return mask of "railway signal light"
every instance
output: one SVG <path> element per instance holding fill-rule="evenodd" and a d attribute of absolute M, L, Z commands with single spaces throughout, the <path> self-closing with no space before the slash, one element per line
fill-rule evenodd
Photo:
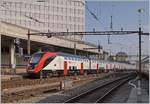
<path fill-rule="evenodd" d="M 47 38 L 51 38 L 53 36 L 51 35 L 47 35 Z"/>
<path fill-rule="evenodd" d="M 15 49 L 15 53 L 18 54 L 19 53 L 20 41 L 17 37 L 14 41 Z"/>
<path fill-rule="evenodd" d="M 15 45 L 15 53 L 20 56 L 23 56 L 23 48 L 17 45 L 16 47 Z"/>
<path fill-rule="evenodd" d="M 20 56 L 23 56 L 23 48 L 21 47 L 20 46 L 19 51 Z"/>
<path fill-rule="evenodd" d="M 20 45 L 20 43 L 21 43 L 19 38 L 16 38 L 14 41 L 15 49 L 15 53 L 19 55 L 19 56 L 23 56 L 23 49 Z"/>
<path fill-rule="evenodd" d="M 15 46 L 15 53 L 18 54 L 19 52 L 19 46 Z"/>

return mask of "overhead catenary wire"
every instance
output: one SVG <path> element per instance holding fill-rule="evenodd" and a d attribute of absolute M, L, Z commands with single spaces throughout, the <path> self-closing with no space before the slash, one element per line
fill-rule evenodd
<path fill-rule="evenodd" d="M 36 18 L 31 16 L 23 15 L 25 17 L 29 19 L 39 23 L 43 23 L 43 24 L 45 23 L 41 21 Z M 5 9 L 10 11 L 10 9 L 7 4 L 8 3 L 2 2 L 2 4 L 0 6 Z"/>
<path fill-rule="evenodd" d="M 105 26 L 95 13 L 90 10 L 88 6 L 86 1 L 84 2 L 87 4 L 82 3 L 86 6 L 85 7 L 93 18 L 99 23 L 102 24 L 103 28 L 106 29 L 108 28 L 106 27 Z"/>

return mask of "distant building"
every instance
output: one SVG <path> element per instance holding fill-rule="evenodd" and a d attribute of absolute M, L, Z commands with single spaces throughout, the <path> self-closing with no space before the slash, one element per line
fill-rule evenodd
<path fill-rule="evenodd" d="M 20 26 L 34 30 L 38 31 L 47 32 L 49 31 L 54 32 L 67 32 L 65 31 L 73 32 L 84 31 L 85 25 L 85 6 L 81 3 L 85 1 L 83 0 L 77 0 L 80 2 L 75 2 L 72 0 L 0 0 L 0 21 L 2 21 L 6 22 Z M 67 38 L 74 38 L 80 40 L 82 39 L 82 36 L 70 36 Z"/>
<path fill-rule="evenodd" d="M 109 53 L 105 51 L 103 51 L 103 55 L 102 55 L 104 60 L 108 60 L 109 58 Z"/>
<path fill-rule="evenodd" d="M 126 62 L 130 62 L 126 59 L 128 59 L 128 57 L 126 53 L 124 52 L 119 52 L 115 55 L 113 55 L 109 56 L 109 60 L 112 61 Z"/>
<path fill-rule="evenodd" d="M 116 61 L 116 55 L 111 55 L 110 57 L 109 55 L 109 60 L 112 61 Z"/>
<path fill-rule="evenodd" d="M 128 57 L 126 53 L 124 52 L 118 52 L 116 55 L 116 61 L 125 62 L 126 62 Z"/>

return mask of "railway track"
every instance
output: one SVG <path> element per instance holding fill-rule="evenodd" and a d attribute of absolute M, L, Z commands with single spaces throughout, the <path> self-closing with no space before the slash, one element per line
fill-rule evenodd
<path fill-rule="evenodd" d="M 2 90 L 12 88 L 20 87 L 33 85 L 44 84 L 48 83 L 59 82 L 66 79 L 75 79 L 77 77 L 74 76 L 69 76 L 65 77 L 54 77 L 50 78 L 38 79 L 19 79 L 15 80 L 3 81 L 1 83 L 1 88 Z M 81 75 L 77 76 L 79 78 L 84 78 L 82 77 L 86 78 L 87 76 L 87 78 L 92 76 L 93 75 L 83 76 L 79 76 Z"/>
<path fill-rule="evenodd" d="M 85 92 L 71 98 L 65 101 L 65 103 L 102 103 L 105 98 L 106 100 L 106 98 L 109 94 L 120 86 L 127 82 L 129 80 L 135 77 L 137 75 L 133 74 L 129 74 L 131 75 L 127 75 L 120 78 L 118 78 L 112 81 L 109 81 L 102 85 L 96 87 Z"/>
<path fill-rule="evenodd" d="M 1 81 L 1 88 L 2 90 L 12 88 L 20 87 L 33 85 L 44 84 L 48 83 L 59 82 L 66 79 L 71 79 L 80 78 L 80 79 L 93 77 L 93 75 L 89 75 L 83 76 L 84 75 L 79 75 L 77 76 L 70 76 L 62 77 L 64 76 L 60 77 L 54 77 L 50 78 L 38 79 L 31 79 L 27 78 L 23 79 L 10 80 L 6 81 Z M 120 74 L 118 73 L 115 74 L 116 76 Z M 111 74 L 107 76 L 106 77 L 112 76 L 111 75 Z"/>
<path fill-rule="evenodd" d="M 6 89 L 6 88 L 2 90 L 2 96 L 1 94 L 2 100 L 2 102 L 5 103 L 9 103 L 14 101 L 18 101 L 23 99 L 27 99 L 31 97 L 38 96 L 36 95 L 41 95 L 45 93 L 55 92 L 60 91 L 60 81 L 64 80 L 65 79 L 73 79 L 76 77 L 74 76 L 69 76 L 67 77 L 59 77 L 59 78 L 57 77 L 44 79 L 40 80 L 42 79 L 30 79 L 14 80 L 17 82 L 13 82 L 12 80 L 9 87 L 7 86 L 8 89 Z M 78 76 L 78 78 L 82 78 L 81 80 L 77 79 L 73 80 L 73 84 L 75 85 L 81 83 L 83 83 L 87 81 L 87 79 L 88 78 L 91 76 L 92 79 L 89 79 L 88 81 L 93 80 L 95 79 L 90 75 L 86 76 Z M 13 83 L 12 82 L 15 83 L 15 84 L 19 83 L 21 85 L 15 85 L 20 87 L 13 88 L 15 87 L 11 85 Z M 8 82 L 10 82 L 10 81 L 8 81 L 4 83 L 9 84 Z M 24 88 L 23 86 L 24 84 Z M 28 82 L 25 82 L 26 81 Z M 35 82 L 36 81 L 38 82 Z M 41 82 L 42 81 L 44 82 Z"/>
<path fill-rule="evenodd" d="M 3 85 L 1 86 L 3 86 L 2 91 L 2 102 L 8 103 L 9 102 L 17 101 L 23 99 L 27 99 L 31 97 L 37 96 L 38 95 L 42 95 L 44 93 L 53 91 L 57 92 L 55 91 L 60 91 L 60 81 L 64 80 L 65 79 L 72 79 L 77 78 L 74 76 L 69 76 L 65 78 L 63 77 L 58 77 L 43 79 L 25 79 L 10 81 L 5 82 L 5 86 Z M 122 74 L 118 73 L 115 74 L 111 73 L 112 74 L 107 74 L 100 77 L 93 77 L 93 75 L 81 76 L 79 76 L 77 77 L 81 79 L 77 79 L 73 80 L 73 84 L 76 85 L 89 81 L 95 80 L 95 81 L 100 79 L 103 78 L 108 78 L 115 75 L 116 78 L 117 76 L 117 78 L 121 75 L 127 75 L 123 73 Z M 4 84 L 4 82 L 2 83 L 3 84 Z M 20 85 L 17 85 L 18 84 Z M 8 85 L 10 86 L 7 86 Z"/>

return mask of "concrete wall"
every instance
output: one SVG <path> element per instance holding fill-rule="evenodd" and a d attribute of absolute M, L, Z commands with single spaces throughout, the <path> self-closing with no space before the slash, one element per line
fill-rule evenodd
<path fill-rule="evenodd" d="M 28 30 L 29 29 L 21 27 L 16 25 L 8 24 L 10 23 L 1 22 L 0 25 L 0 34 L 6 35 L 7 36 L 19 38 L 27 40 L 27 36 Z M 74 41 L 70 40 L 66 40 L 65 38 L 61 37 L 53 37 L 49 38 L 40 36 L 31 36 L 31 41 L 39 42 L 48 44 L 62 47 L 70 48 L 74 48 Z M 95 49 L 95 46 L 88 44 L 80 43 L 76 43 L 76 48 L 80 50 L 83 50 L 83 48 L 92 48 L 94 47 Z M 89 50 L 89 52 L 99 53 L 98 52 L 98 50 Z M 38 31 L 35 31 L 31 30 L 30 33 L 34 33 Z M 100 52 L 102 55 L 103 51 L 103 50 L 101 50 Z"/>
<path fill-rule="evenodd" d="M 3 21 L 21 26 L 35 30 L 45 32 L 49 31 L 56 32 L 72 31 L 84 31 L 84 27 L 85 23 L 84 21 L 85 17 L 85 9 L 84 4 L 83 6 L 81 2 L 72 2 L 75 0 L 42 0 L 46 2 L 36 2 L 39 0 L 4 0 L 0 1 L 1 6 L 0 9 L 0 21 Z M 81 36 L 77 36 L 74 38 L 81 40 Z M 84 0 L 77 0 L 80 1 L 84 2 Z M 66 37 L 69 38 L 71 37 Z"/>
<path fill-rule="evenodd" d="M 11 68 L 10 55 L 8 54 L 3 54 L 5 53 L 1 54 L 1 62 L 2 68 L 5 67 L 9 68 L 10 66 Z M 16 57 L 16 61 L 17 65 L 15 66 L 20 67 L 26 67 L 27 63 L 27 59 L 26 61 L 25 58 L 17 56 Z"/>

